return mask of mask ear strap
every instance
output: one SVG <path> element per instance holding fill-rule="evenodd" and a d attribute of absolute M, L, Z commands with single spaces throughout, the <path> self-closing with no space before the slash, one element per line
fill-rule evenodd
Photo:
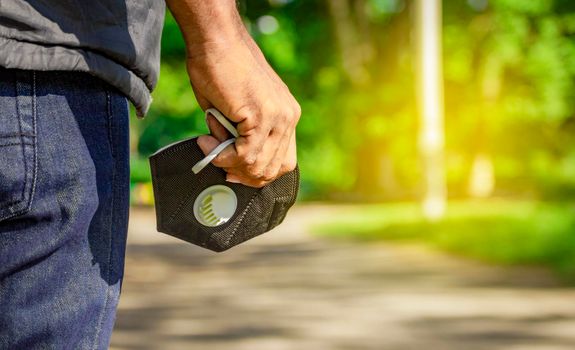
<path fill-rule="evenodd" d="M 224 126 L 235 138 L 239 137 L 239 134 L 237 130 L 222 113 L 218 110 L 214 108 L 209 108 L 211 109 L 206 110 L 206 117 L 210 114 L 214 116 L 222 126 Z"/>
<path fill-rule="evenodd" d="M 235 137 L 225 141 L 219 145 L 213 150 L 204 158 L 198 162 L 192 167 L 192 171 L 196 174 L 200 172 L 228 146 L 234 143 L 239 135 L 238 131 L 236 129 L 221 112 L 214 108 L 206 110 L 206 118 L 210 114 L 214 116 L 222 126 L 223 126 Z"/>
<path fill-rule="evenodd" d="M 234 143 L 237 139 L 233 138 L 225 141 L 219 145 L 213 150 L 204 158 L 198 162 L 192 167 L 192 171 L 196 174 L 197 174 L 201 171 L 214 159 L 228 146 Z"/>

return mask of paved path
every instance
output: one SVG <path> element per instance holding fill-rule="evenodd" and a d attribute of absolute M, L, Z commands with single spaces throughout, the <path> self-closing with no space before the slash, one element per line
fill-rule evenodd
<path fill-rule="evenodd" d="M 151 210 L 133 210 L 124 290 L 111 349 L 162 349 L 236 350 L 411 349 L 442 350 L 461 349 L 550 350 L 575 349 L 575 289 L 561 287 L 546 271 L 488 266 L 447 256 L 418 247 L 377 244 L 363 244 L 314 238 L 307 234 L 310 223 L 344 213 L 349 208 L 306 205 L 295 208 L 286 223 L 274 232 L 223 254 L 210 253 L 156 233 Z"/>

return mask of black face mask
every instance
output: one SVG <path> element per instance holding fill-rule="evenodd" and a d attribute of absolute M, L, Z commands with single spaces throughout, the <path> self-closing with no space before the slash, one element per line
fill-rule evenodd
<path fill-rule="evenodd" d="M 254 188 L 226 181 L 226 172 L 210 163 L 225 147 L 233 143 L 236 139 L 230 139 L 222 144 L 205 157 L 197 143 L 197 137 L 164 147 L 150 157 L 158 231 L 165 233 L 202 247 L 218 252 L 226 250 L 272 229 L 281 223 L 296 199 L 299 187 L 299 168 L 284 175 L 262 188 Z M 237 138 L 237 131 L 217 110 L 211 109 L 206 112 L 213 115 Z"/>

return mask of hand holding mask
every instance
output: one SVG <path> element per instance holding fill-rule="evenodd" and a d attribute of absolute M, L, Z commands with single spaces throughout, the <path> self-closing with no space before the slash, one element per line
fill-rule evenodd
<path fill-rule="evenodd" d="M 273 229 L 282 222 L 288 211 L 295 202 L 299 188 L 299 168 L 294 169 L 262 188 L 254 188 L 239 184 L 226 182 L 226 172 L 210 163 L 223 149 L 234 143 L 238 133 L 231 123 L 218 110 L 210 109 L 205 112 L 214 116 L 234 137 L 222 143 L 206 156 L 197 145 L 197 138 L 181 141 L 162 148 L 150 157 L 154 195 L 156 206 L 157 230 L 199 246 L 218 252 L 223 251 Z"/>

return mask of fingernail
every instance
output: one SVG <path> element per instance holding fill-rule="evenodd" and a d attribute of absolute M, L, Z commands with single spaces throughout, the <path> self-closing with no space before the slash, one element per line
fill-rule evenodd
<path fill-rule="evenodd" d="M 226 179 L 227 182 L 234 183 L 241 183 L 241 181 L 237 177 L 232 175 L 228 175 Z"/>

